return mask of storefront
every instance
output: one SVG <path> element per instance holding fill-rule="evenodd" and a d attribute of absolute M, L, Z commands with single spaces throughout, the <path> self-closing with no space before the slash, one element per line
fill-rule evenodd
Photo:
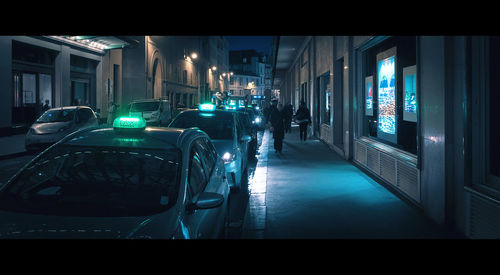
<path fill-rule="evenodd" d="M 12 41 L 12 110 L 11 123 L 13 127 L 31 124 L 41 114 L 44 103 L 51 107 L 54 106 L 54 75 L 55 67 L 54 63 L 57 52 L 52 50 L 36 46 L 15 41 Z"/>
<path fill-rule="evenodd" d="M 419 95 L 417 83 L 418 72 L 416 37 L 399 37 L 377 37 L 362 44 L 355 50 L 356 60 L 356 88 L 354 102 L 357 107 L 354 112 L 354 138 L 353 159 L 355 163 L 359 164 L 380 179 L 388 183 L 415 202 L 420 203 L 420 174 L 419 167 L 420 155 L 418 146 L 419 112 Z"/>

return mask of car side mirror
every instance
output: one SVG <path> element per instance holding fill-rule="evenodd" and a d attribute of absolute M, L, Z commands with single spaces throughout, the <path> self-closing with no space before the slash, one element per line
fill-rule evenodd
<path fill-rule="evenodd" d="M 240 140 L 243 142 L 247 141 L 246 142 L 252 141 L 251 140 L 251 136 L 245 134 L 245 135 L 242 136 Z"/>
<path fill-rule="evenodd" d="M 221 206 L 224 201 L 224 199 L 223 195 L 217 193 L 211 192 L 204 192 L 199 195 L 198 199 L 194 204 L 187 208 L 190 210 L 204 209 L 208 209 L 215 208 Z"/>

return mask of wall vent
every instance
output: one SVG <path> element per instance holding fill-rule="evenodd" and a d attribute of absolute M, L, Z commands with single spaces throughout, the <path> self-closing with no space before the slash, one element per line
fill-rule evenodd
<path fill-rule="evenodd" d="M 355 142 L 356 153 L 355 156 L 357 161 L 362 164 L 366 166 L 366 150 L 367 150 L 366 146 L 358 142 Z"/>
<path fill-rule="evenodd" d="M 397 165 L 397 186 L 405 193 L 412 198 L 418 202 L 420 202 L 419 174 L 417 168 L 406 164 L 398 160 Z"/>
<path fill-rule="evenodd" d="M 372 148 L 368 147 L 366 152 L 366 164 L 368 168 L 378 175 L 380 174 L 379 172 L 380 168 L 379 163 L 379 154 L 377 150 Z"/>
<path fill-rule="evenodd" d="M 476 239 L 500 239 L 500 219 L 497 217 L 500 217 L 500 206 L 481 197 L 470 192 L 470 210 L 469 227 L 469 237 Z"/>
<path fill-rule="evenodd" d="M 387 155 L 383 153 L 380 153 L 380 176 L 387 181 L 393 185 L 397 185 L 396 178 L 396 161 L 394 158 Z"/>

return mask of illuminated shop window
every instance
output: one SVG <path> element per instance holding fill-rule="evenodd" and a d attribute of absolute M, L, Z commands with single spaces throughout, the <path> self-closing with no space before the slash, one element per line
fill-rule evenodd
<path fill-rule="evenodd" d="M 364 51 L 362 55 L 363 61 L 363 95 L 359 106 L 364 106 L 359 111 L 362 116 L 362 131 L 359 136 L 365 136 L 377 141 L 382 142 L 416 155 L 417 149 L 417 100 L 416 49 L 416 37 L 391 37 Z"/>

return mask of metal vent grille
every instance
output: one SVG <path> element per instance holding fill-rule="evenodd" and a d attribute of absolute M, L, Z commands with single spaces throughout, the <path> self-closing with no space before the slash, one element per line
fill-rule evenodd
<path fill-rule="evenodd" d="M 391 184 L 396 185 L 396 160 L 393 158 L 385 154 L 381 153 L 380 154 L 380 176 Z"/>
<path fill-rule="evenodd" d="M 398 161 L 397 166 L 397 184 L 400 189 L 412 198 L 419 202 L 420 202 L 419 176 L 418 170 L 414 167 L 407 165 L 402 162 Z"/>
<path fill-rule="evenodd" d="M 469 230 L 471 238 L 494 239 L 500 238 L 500 219 L 497 218 L 500 216 L 500 207 L 493 203 L 481 198 L 477 195 L 471 194 L 470 205 L 470 226 Z"/>
<path fill-rule="evenodd" d="M 379 173 L 379 155 L 377 150 L 373 149 L 368 147 L 366 153 L 366 166 L 378 175 Z"/>
<path fill-rule="evenodd" d="M 363 145 L 358 142 L 355 143 L 356 149 L 356 160 L 361 163 L 361 164 L 366 165 L 366 150 L 367 150 L 365 145 Z"/>

